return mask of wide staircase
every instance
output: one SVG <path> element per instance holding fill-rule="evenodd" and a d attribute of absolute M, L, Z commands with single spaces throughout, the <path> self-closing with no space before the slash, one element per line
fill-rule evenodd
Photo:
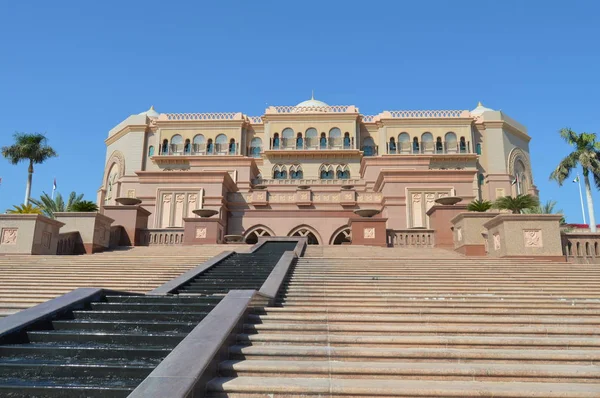
<path fill-rule="evenodd" d="M 221 300 L 231 289 L 259 289 L 284 252 L 294 248 L 296 242 L 268 242 L 252 254 L 233 254 L 184 285 L 174 295 L 164 296 L 130 295 L 107 295 L 80 310 L 69 311 L 46 325 L 19 335 L 0 346 L 0 397 L 126 397 Z"/>
<path fill-rule="evenodd" d="M 309 248 L 306 258 L 299 259 L 280 295 L 278 305 L 258 310 L 247 318 L 243 333 L 237 334 L 237 343 L 229 348 L 229 359 L 220 363 L 219 376 L 208 383 L 209 397 L 304 397 L 308 396 L 351 397 L 549 397 L 600 398 L 600 267 L 592 265 L 577 265 L 544 261 L 444 258 L 441 251 L 430 250 L 430 258 L 376 258 L 336 249 L 333 257 L 326 257 L 327 250 Z"/>
<path fill-rule="evenodd" d="M 226 250 L 241 252 L 249 250 L 249 245 L 207 245 L 186 247 L 184 251 L 180 246 L 159 246 L 126 248 L 92 255 L 76 256 L 0 256 L 0 318 L 56 297 L 80 287 L 96 287 L 142 293 L 153 289 L 185 272 L 212 257 Z"/>

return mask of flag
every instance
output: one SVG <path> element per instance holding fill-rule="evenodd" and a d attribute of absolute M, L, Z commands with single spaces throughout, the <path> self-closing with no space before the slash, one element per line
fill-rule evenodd
<path fill-rule="evenodd" d="M 578 176 L 571 182 L 576 183 L 580 182 L 579 181 L 579 176 Z"/>
<path fill-rule="evenodd" d="M 516 175 L 511 183 L 511 185 L 514 185 L 518 183 L 518 175 Z"/>
<path fill-rule="evenodd" d="M 53 186 L 53 190 L 56 190 L 57 186 L 56 182 L 56 178 L 54 178 Z"/>

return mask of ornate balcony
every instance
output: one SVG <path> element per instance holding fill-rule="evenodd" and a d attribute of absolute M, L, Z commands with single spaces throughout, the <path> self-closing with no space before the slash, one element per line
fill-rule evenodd
<path fill-rule="evenodd" d="M 218 143 L 208 146 L 205 144 L 192 144 L 188 145 L 180 144 L 171 144 L 166 147 L 161 147 L 159 154 L 161 156 L 193 156 L 216 155 L 239 155 L 239 143 Z"/>
<path fill-rule="evenodd" d="M 270 139 L 270 150 L 356 150 L 353 138 L 333 137 L 326 138 L 310 137 L 306 137 L 302 138 L 292 138 Z"/>
<path fill-rule="evenodd" d="M 411 142 L 387 143 L 386 146 L 386 154 L 414 155 L 433 154 L 473 154 L 470 141 L 409 141 Z"/>

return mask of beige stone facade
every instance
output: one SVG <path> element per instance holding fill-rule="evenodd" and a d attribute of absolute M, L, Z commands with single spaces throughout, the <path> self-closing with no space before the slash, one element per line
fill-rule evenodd
<path fill-rule="evenodd" d="M 152 109 L 129 117 L 109 132 L 105 168 L 98 199 L 102 207 L 114 205 L 116 197 L 137 197 L 151 214 L 148 220 L 148 229 L 183 229 L 184 218 L 195 217 L 192 211 L 201 208 L 217 209 L 226 234 L 240 234 L 251 241 L 266 235 L 285 235 L 308 236 L 311 243 L 330 244 L 347 242 L 351 238 L 348 222 L 357 208 L 382 209 L 381 217 L 387 219 L 387 230 L 430 228 L 428 211 L 439 197 L 461 196 L 464 203 L 476 198 L 495 200 L 498 196 L 522 193 L 536 193 L 529 158 L 529 138 L 524 127 L 501 112 L 480 106 L 472 110 L 384 111 L 376 115 L 362 115 L 356 106 L 334 106 L 312 99 L 293 106 L 271 106 L 260 116 L 248 116 L 239 112 L 223 113 L 161 114 Z"/>

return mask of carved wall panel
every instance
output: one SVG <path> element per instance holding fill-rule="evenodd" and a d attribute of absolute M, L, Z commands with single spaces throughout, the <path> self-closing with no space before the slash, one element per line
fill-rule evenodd
<path fill-rule="evenodd" d="M 374 239 L 375 237 L 375 228 L 364 228 L 364 238 L 367 239 Z"/>
<path fill-rule="evenodd" d="M 524 238 L 524 244 L 526 248 L 539 248 L 543 247 L 542 232 L 541 230 L 523 230 Z"/>
<path fill-rule="evenodd" d="M 18 233 L 18 228 L 3 228 L 1 232 L 2 232 L 0 238 L 0 244 L 9 245 L 13 245 L 17 243 Z"/>

